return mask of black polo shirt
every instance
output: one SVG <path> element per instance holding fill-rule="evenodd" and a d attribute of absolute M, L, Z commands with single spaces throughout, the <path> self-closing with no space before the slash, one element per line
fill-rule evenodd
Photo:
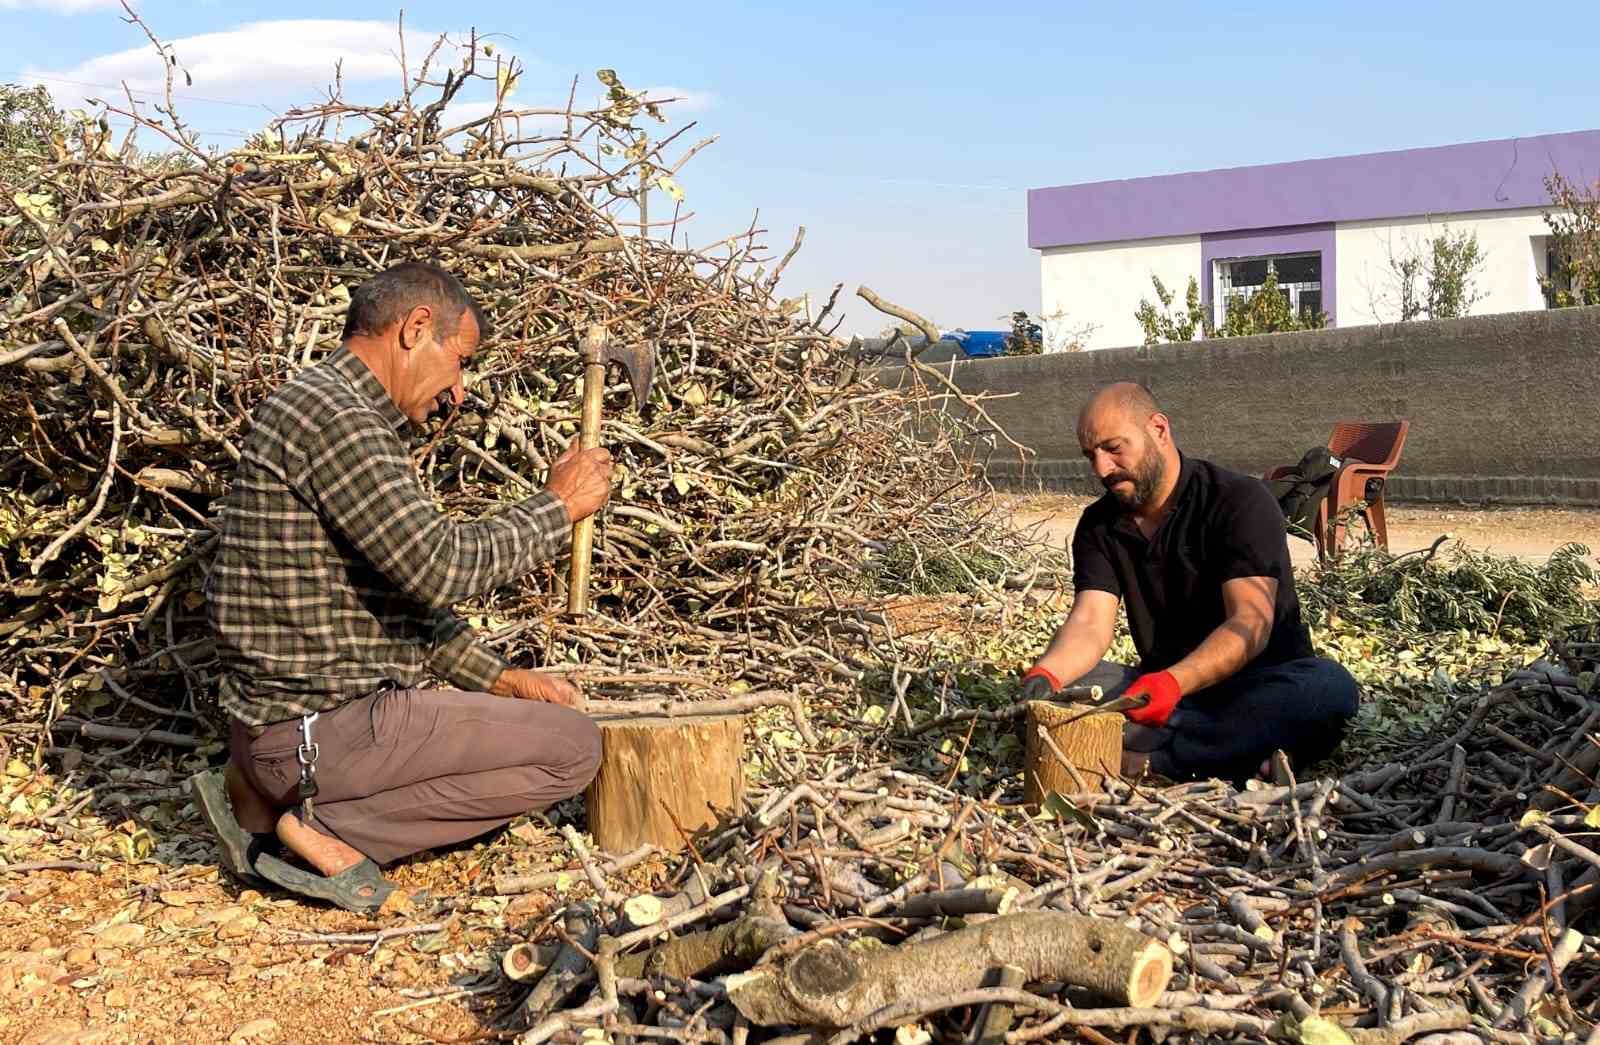
<path fill-rule="evenodd" d="M 1188 655 L 1226 619 L 1221 586 L 1229 579 L 1257 576 L 1272 577 L 1278 582 L 1273 626 L 1266 646 L 1251 665 L 1266 666 L 1313 655 L 1309 635 L 1302 621 L 1289 554 L 1284 516 L 1264 483 L 1197 458 L 1181 457 L 1181 471 L 1171 507 L 1149 540 L 1141 534 L 1133 518 L 1109 492 L 1084 510 L 1073 539 L 1074 588 L 1107 591 L 1122 598 L 1143 671 L 1163 671 Z"/>

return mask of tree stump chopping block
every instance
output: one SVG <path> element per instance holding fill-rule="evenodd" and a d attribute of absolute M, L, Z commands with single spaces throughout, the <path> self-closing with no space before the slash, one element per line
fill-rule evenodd
<path fill-rule="evenodd" d="M 685 835 L 716 823 L 719 815 L 739 812 L 743 794 L 743 715 L 726 714 L 697 716 L 600 717 L 595 720 L 601 730 L 603 747 L 600 769 L 586 792 L 589 827 L 598 847 L 612 853 L 627 853 L 648 842 L 672 853 L 685 848 Z"/>
<path fill-rule="evenodd" d="M 1116 712 L 1095 712 L 1080 704 L 1063 704 L 1046 701 L 1029 701 L 1026 711 L 1027 727 L 1024 762 L 1024 803 L 1036 807 L 1050 791 L 1066 794 L 1085 792 L 1103 792 L 1106 777 L 1120 775 L 1124 716 Z M 1071 765 L 1071 769 L 1061 761 L 1063 757 Z"/>

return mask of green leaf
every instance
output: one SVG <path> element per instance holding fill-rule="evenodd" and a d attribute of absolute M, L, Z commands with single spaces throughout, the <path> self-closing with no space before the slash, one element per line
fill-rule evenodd
<path fill-rule="evenodd" d="M 672 198 L 677 202 L 682 203 L 685 198 L 684 192 L 672 178 L 662 174 L 656 180 L 657 185 Z"/>
<path fill-rule="evenodd" d="M 1054 791 L 1048 791 L 1043 799 L 1043 808 L 1059 820 L 1075 822 L 1091 830 L 1098 829 L 1098 823 L 1091 814 L 1078 808 Z"/>
<path fill-rule="evenodd" d="M 449 944 L 449 933 L 445 931 L 421 935 L 413 938 L 412 943 L 413 949 L 421 953 L 435 953 L 444 949 Z"/>
<path fill-rule="evenodd" d="M 1593 828 L 1600 829 L 1600 805 L 1596 805 L 1588 810 L 1584 818 L 1583 822 L 1585 826 Z"/>
<path fill-rule="evenodd" d="M 1319 1016 L 1311 1016 L 1300 1023 L 1297 1036 L 1302 1045 L 1354 1045 L 1353 1039 L 1342 1026 L 1330 1019 Z"/>
<path fill-rule="evenodd" d="M 329 231 L 339 236 L 346 236 L 352 231 L 356 219 L 359 215 L 359 208 L 333 208 L 321 210 L 317 214 L 317 223 Z"/>
<path fill-rule="evenodd" d="M 155 848 L 155 839 L 148 829 L 138 828 L 129 833 L 119 833 L 116 837 L 117 844 L 126 862 L 136 863 L 150 856 Z"/>

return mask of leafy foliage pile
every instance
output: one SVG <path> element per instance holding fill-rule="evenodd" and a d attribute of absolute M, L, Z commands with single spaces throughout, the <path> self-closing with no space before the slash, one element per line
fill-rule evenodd
<path fill-rule="evenodd" d="M 1364 626 L 1382 628 L 1416 640 L 1441 633 L 1472 633 L 1482 636 L 1502 635 L 1518 641 L 1538 642 L 1594 615 L 1596 606 L 1584 593 L 1598 578 L 1587 547 L 1574 542 L 1560 547 L 1543 564 L 1496 555 L 1456 544 L 1441 553 L 1438 542 L 1428 551 L 1393 554 L 1368 543 L 1314 569 L 1297 589 L 1310 621 L 1324 626 L 1337 619 Z"/>

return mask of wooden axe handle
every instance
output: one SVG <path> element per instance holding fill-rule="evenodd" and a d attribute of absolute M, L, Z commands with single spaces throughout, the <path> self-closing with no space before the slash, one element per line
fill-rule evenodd
<path fill-rule="evenodd" d="M 569 576 L 568 610 L 571 615 L 580 617 L 586 615 L 588 608 L 594 525 L 594 515 L 576 522 L 573 527 Z M 580 449 L 587 450 L 596 447 L 600 442 L 601 414 L 606 368 L 605 362 L 586 362 L 584 373 L 580 428 Z"/>

